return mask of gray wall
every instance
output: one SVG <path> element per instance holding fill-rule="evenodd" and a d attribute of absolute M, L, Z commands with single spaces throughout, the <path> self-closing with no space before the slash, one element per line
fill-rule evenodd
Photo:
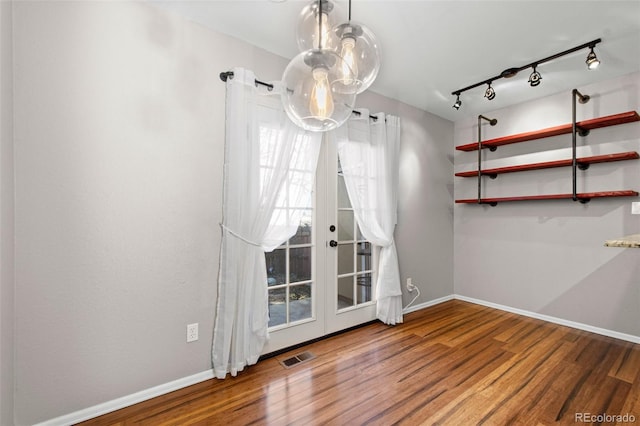
<path fill-rule="evenodd" d="M 225 91 L 217 73 L 240 65 L 251 69 L 263 80 L 279 79 L 287 61 L 246 44 L 212 32 L 146 4 L 127 2 L 71 2 L 21 2 L 14 4 L 15 80 L 15 323 L 15 414 L 18 424 L 30 424 L 63 415 L 210 369 L 210 351 L 216 291 L 220 234 Z M 403 276 L 410 274 L 423 291 L 422 301 L 450 294 L 453 289 L 451 196 L 448 191 L 453 179 L 450 159 L 454 124 L 371 93 L 358 104 L 400 115 L 403 123 L 400 211 L 397 242 Z M 185 324 L 200 323 L 200 341 L 186 345 Z"/>
<path fill-rule="evenodd" d="M 603 246 L 604 240 L 640 233 L 640 216 L 631 214 L 631 202 L 640 198 L 594 199 L 585 205 L 571 201 L 543 201 L 499 204 L 499 206 L 455 205 L 454 249 L 455 259 L 454 285 L 456 294 L 640 337 L 640 251 L 633 249 L 607 248 Z M 483 126 L 483 139 L 534 130 L 571 122 L 571 92 L 563 92 L 556 95 L 503 110 L 486 112 L 486 116 L 499 119 L 495 127 Z M 640 109 L 640 72 L 617 79 L 577 89 L 592 96 L 591 101 L 584 105 L 578 104 L 578 120 Z M 484 196 L 526 195 L 571 192 L 571 168 L 560 168 L 503 175 L 494 180 L 486 178 Z M 484 152 L 484 167 L 489 167 L 570 158 L 571 134 L 501 147 L 495 153 Z M 640 160 L 594 165 L 578 174 L 578 192 L 630 189 L 640 190 Z M 578 139 L 578 156 L 640 150 L 640 122 L 591 131 L 590 136 Z M 455 122 L 455 145 L 477 141 L 476 119 Z M 472 198 L 476 196 L 476 180 L 472 178 L 455 178 L 455 198 Z M 455 171 L 476 169 L 476 153 L 455 152 Z"/>
<path fill-rule="evenodd" d="M 146 4 L 130 2 L 71 2 L 21 2 L 14 4 L 15 82 L 16 306 L 15 414 L 18 424 L 38 422 L 210 369 L 210 351 L 217 278 L 224 125 L 224 86 L 217 74 L 236 65 L 259 69 L 262 78 L 271 79 L 282 73 L 283 61 L 237 41 L 214 34 Z M 185 325 L 194 322 L 200 323 L 200 341 L 186 345 Z"/>
<path fill-rule="evenodd" d="M 453 212 L 451 207 L 453 200 L 453 145 L 452 141 L 453 123 L 428 113 L 370 92 L 358 95 L 357 106 L 368 107 L 372 112 L 383 111 L 399 116 L 402 121 L 401 136 L 400 173 L 398 201 L 398 223 L 395 233 L 403 290 L 403 299 L 405 305 L 413 298 L 413 294 L 407 294 L 405 288 L 406 278 L 411 277 L 420 290 L 420 297 L 414 301 L 414 306 L 453 294 Z"/>
<path fill-rule="evenodd" d="M 13 123 L 12 106 L 13 102 L 12 25 L 12 2 L 3 0 L 0 4 L 0 424 L 9 425 L 13 423 L 14 351 L 14 267 L 13 252 L 14 248 L 13 239 L 14 232 L 13 215 L 14 204 L 13 199 Z"/>

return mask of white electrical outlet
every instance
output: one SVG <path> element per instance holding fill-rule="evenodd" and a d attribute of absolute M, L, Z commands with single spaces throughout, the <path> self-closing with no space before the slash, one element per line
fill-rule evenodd
<path fill-rule="evenodd" d="M 415 288 L 415 287 L 412 282 L 412 278 L 408 277 L 406 281 L 406 287 L 409 292 L 412 292 Z"/>
<path fill-rule="evenodd" d="M 195 341 L 199 340 L 198 339 L 198 323 L 194 323 L 192 324 L 188 324 L 187 327 L 187 343 Z"/>
<path fill-rule="evenodd" d="M 631 203 L 632 205 L 631 214 L 640 214 L 640 202 L 633 202 Z"/>

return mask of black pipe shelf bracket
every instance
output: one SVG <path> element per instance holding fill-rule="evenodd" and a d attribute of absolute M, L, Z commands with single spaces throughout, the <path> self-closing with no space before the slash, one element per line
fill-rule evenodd
<path fill-rule="evenodd" d="M 495 126 L 497 123 L 497 119 L 491 119 L 486 117 L 482 115 L 479 115 L 477 120 L 478 136 L 478 149 L 477 160 L 478 164 L 477 175 L 477 192 L 477 204 L 488 204 L 492 206 L 496 206 L 498 204 L 495 202 L 486 202 L 482 200 L 482 177 L 483 173 L 482 168 L 482 120 L 488 121 L 491 126 Z M 494 179 L 498 176 L 495 174 L 490 174 L 490 179 Z M 495 151 L 498 147 L 492 147 L 491 151 Z"/>
<path fill-rule="evenodd" d="M 588 169 L 588 164 L 578 164 L 577 155 L 577 135 L 584 137 L 589 134 L 589 129 L 580 128 L 577 123 L 577 101 L 581 104 L 585 104 L 590 100 L 590 96 L 581 94 L 577 89 L 573 89 L 572 92 L 572 197 L 573 201 L 578 201 L 583 204 L 588 203 L 591 198 L 579 198 L 577 194 L 577 169 L 584 170 Z"/>

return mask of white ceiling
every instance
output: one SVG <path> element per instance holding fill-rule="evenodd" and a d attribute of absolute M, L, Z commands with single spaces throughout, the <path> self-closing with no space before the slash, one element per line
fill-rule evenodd
<path fill-rule="evenodd" d="M 382 48 L 382 66 L 377 79 L 369 90 L 406 103 L 453 121 L 566 90 L 640 70 L 640 0 L 614 1 L 512 1 L 352 0 L 352 19 L 366 25 L 375 33 Z M 299 13 L 309 0 L 178 0 L 151 0 L 214 30 L 230 35 L 286 58 L 293 58 L 298 52 L 295 40 L 295 26 Z M 522 66 L 598 38 L 603 40 L 595 49 L 602 65 L 596 70 L 588 71 L 584 62 L 588 48 L 539 66 L 538 70 L 542 75 L 542 84 L 531 88 L 527 82 L 531 69 L 525 70 L 513 78 L 497 80 L 493 85 L 497 95 L 491 102 L 483 98 L 485 85 L 461 94 L 463 105 L 458 112 L 451 107 L 455 99 L 451 92 L 498 75 L 506 68 Z M 348 0 L 332 0 L 337 4 L 335 12 L 347 18 Z"/>

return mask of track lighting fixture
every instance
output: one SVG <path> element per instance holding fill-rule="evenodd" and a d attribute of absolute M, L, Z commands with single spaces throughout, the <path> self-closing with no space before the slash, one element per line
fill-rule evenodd
<path fill-rule="evenodd" d="M 595 69 L 599 66 L 600 62 L 597 57 L 594 51 L 594 47 L 595 45 L 591 46 L 590 47 L 590 51 L 587 56 L 586 61 L 585 61 L 589 70 Z"/>
<path fill-rule="evenodd" d="M 533 65 L 533 71 L 529 77 L 528 81 L 531 87 L 533 87 L 537 86 L 541 83 L 541 79 L 542 79 L 541 75 L 537 70 L 537 65 Z"/>
<path fill-rule="evenodd" d="M 460 100 L 460 96 L 461 95 L 457 94 L 457 98 L 454 104 L 453 103 L 453 108 L 457 110 L 459 109 L 462 104 L 462 101 Z"/>
<path fill-rule="evenodd" d="M 486 97 L 488 100 L 492 100 L 496 97 L 495 90 L 492 88 L 491 83 L 490 81 L 484 95 L 485 99 Z"/>
<path fill-rule="evenodd" d="M 519 72 L 528 68 L 532 68 L 533 70 L 529 77 L 528 83 L 533 87 L 538 86 L 541 82 L 542 78 L 541 74 L 537 71 L 537 66 L 588 47 L 590 50 L 585 61 L 589 69 L 596 69 L 600 63 L 594 51 L 595 46 L 603 40 L 599 38 L 583 44 L 540 60 L 518 67 L 507 68 L 499 74 L 495 76 L 469 86 L 452 92 L 451 94 L 457 97 L 456 101 L 452 107 L 458 111 L 462 103 L 459 99 L 461 93 L 468 90 L 487 84 L 488 86 L 483 96 L 489 100 L 495 99 L 495 91 L 491 85 L 493 81 L 503 78 L 512 78 Z"/>

